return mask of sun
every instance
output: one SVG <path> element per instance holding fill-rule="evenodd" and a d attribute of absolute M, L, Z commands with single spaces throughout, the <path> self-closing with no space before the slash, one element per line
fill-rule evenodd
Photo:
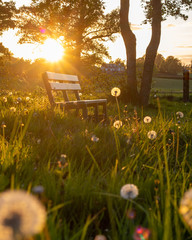
<path fill-rule="evenodd" d="M 43 58 L 50 62 L 56 62 L 62 59 L 62 58 L 64 54 L 64 50 L 60 43 L 56 40 L 49 38 L 48 38 L 41 47 L 41 52 L 42 58 Z"/>

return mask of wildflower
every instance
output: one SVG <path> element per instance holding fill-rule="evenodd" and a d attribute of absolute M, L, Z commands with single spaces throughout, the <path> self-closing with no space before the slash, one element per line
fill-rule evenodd
<path fill-rule="evenodd" d="M 23 191 L 19 190 L 8 190 L 10 191 L 3 192 L 0 196 L 0 240 L 9 240 L 22 239 L 33 235 L 39 233 L 42 229 L 45 223 L 46 219 L 46 212 L 44 207 L 41 202 L 32 195 L 30 195 Z"/>
<path fill-rule="evenodd" d="M 79 96 L 82 96 L 82 93 L 80 91 Z"/>
<path fill-rule="evenodd" d="M 24 123 L 21 123 L 21 127 L 25 126 L 24 125 Z"/>
<path fill-rule="evenodd" d="M 17 100 L 18 104 L 19 103 L 22 101 L 21 97 L 18 97 Z"/>
<path fill-rule="evenodd" d="M 100 141 L 99 140 L 99 138 L 94 135 L 92 135 L 91 140 L 91 141 L 96 142 Z"/>
<path fill-rule="evenodd" d="M 5 102 L 7 102 L 7 97 L 3 97 L 3 102 L 7 103 Z"/>
<path fill-rule="evenodd" d="M 184 193 L 184 195 L 182 199 L 181 199 L 179 211 L 182 216 L 184 220 L 189 226 L 192 230 L 192 188 L 190 189 Z"/>
<path fill-rule="evenodd" d="M 113 123 L 113 126 L 118 129 L 123 125 L 122 122 L 123 121 L 117 120 Z"/>
<path fill-rule="evenodd" d="M 44 187 L 40 185 L 38 186 L 36 186 L 32 188 L 32 191 L 37 194 L 40 194 L 44 192 Z"/>
<path fill-rule="evenodd" d="M 149 139 L 153 140 L 157 137 L 157 133 L 156 132 L 152 130 L 153 131 L 149 131 L 147 135 Z"/>
<path fill-rule="evenodd" d="M 28 115 L 29 112 L 28 109 L 24 108 L 26 109 L 23 109 L 23 111 L 24 115 Z"/>
<path fill-rule="evenodd" d="M 126 214 L 127 218 L 132 220 L 133 219 L 136 217 L 136 213 L 135 210 L 131 209 L 127 210 Z"/>
<path fill-rule="evenodd" d="M 30 99 L 30 97 L 26 97 L 26 101 L 29 101 Z"/>
<path fill-rule="evenodd" d="M 177 119 L 178 118 L 183 118 L 184 116 L 183 112 L 178 111 L 179 112 L 176 112 Z"/>
<path fill-rule="evenodd" d="M 58 167 L 62 169 L 68 166 L 68 163 L 66 159 L 67 157 L 67 155 L 63 154 L 61 154 L 60 159 L 58 162 Z"/>
<path fill-rule="evenodd" d="M 107 240 L 107 238 L 103 235 L 99 235 L 95 236 L 94 240 Z"/>
<path fill-rule="evenodd" d="M 152 119 L 151 118 L 150 116 L 148 116 L 144 117 L 144 121 L 143 119 L 144 123 L 150 123 Z"/>
<path fill-rule="evenodd" d="M 12 92 L 9 92 L 8 95 L 11 96 L 12 96 Z"/>
<path fill-rule="evenodd" d="M 15 107 L 11 107 L 10 110 L 12 112 L 16 112 L 16 108 Z"/>
<path fill-rule="evenodd" d="M 121 94 L 121 90 L 119 88 L 115 87 L 111 90 L 111 95 L 117 97 Z"/>
<path fill-rule="evenodd" d="M 137 197 L 139 193 L 139 191 L 137 187 L 138 186 L 136 186 L 133 184 L 128 184 L 124 185 L 121 189 L 120 192 L 121 197 L 125 199 L 133 199 Z"/>
<path fill-rule="evenodd" d="M 133 239 L 136 240 L 148 240 L 150 235 L 150 230 L 141 226 L 140 226 L 136 227 L 136 228 L 133 235 Z"/>

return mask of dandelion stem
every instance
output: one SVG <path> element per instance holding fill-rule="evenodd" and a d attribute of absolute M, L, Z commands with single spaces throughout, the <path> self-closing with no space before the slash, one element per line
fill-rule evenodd
<path fill-rule="evenodd" d="M 121 118 L 120 113 L 120 109 L 118 99 L 116 95 L 115 99 L 116 98 L 117 107 L 118 111 L 119 121 Z"/>

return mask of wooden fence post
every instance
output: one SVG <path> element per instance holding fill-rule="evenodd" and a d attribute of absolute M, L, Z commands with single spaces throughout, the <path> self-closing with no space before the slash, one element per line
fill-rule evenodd
<path fill-rule="evenodd" d="M 184 69 L 183 72 L 183 100 L 184 102 L 188 102 L 189 100 L 189 70 Z"/>

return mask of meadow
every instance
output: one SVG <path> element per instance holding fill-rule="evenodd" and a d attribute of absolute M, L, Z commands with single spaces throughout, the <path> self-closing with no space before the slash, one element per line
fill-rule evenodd
<path fill-rule="evenodd" d="M 167 78 L 161 78 L 155 77 L 153 78 L 153 82 L 152 86 L 154 90 L 158 90 L 159 92 L 163 91 L 161 92 L 169 91 L 167 92 L 181 91 L 182 93 L 183 87 L 183 82 L 182 77 L 181 75 L 181 79 Z M 192 91 L 192 80 L 189 80 L 189 90 Z"/>
<path fill-rule="evenodd" d="M 181 97 L 174 97 L 171 101 L 157 96 L 151 98 L 150 105 L 146 108 L 139 108 L 124 104 L 121 100 L 121 95 L 117 98 L 111 96 L 108 100 L 108 121 L 97 123 L 91 120 L 87 121 L 66 113 L 59 109 L 51 109 L 44 89 L 39 89 L 30 93 L 10 91 L 1 91 L 0 100 L 0 121 L 1 125 L 0 134 L 0 190 L 2 194 L 9 189 L 26 191 L 36 196 L 46 209 L 47 219 L 45 225 L 37 235 L 21 238 L 28 240 L 124 240 L 148 240 L 186 240 L 192 238 L 191 204 L 191 198 L 184 194 L 192 185 L 192 144 L 192 103 L 182 103 Z M 125 184 L 133 184 L 136 190 L 135 196 L 119 194 Z M 2 226 L 2 217 L 0 213 L 0 239 L 6 240 Z M 12 229 L 17 219 L 13 219 L 14 224 L 7 224 L 7 229 Z M 25 213 L 19 207 L 18 212 L 24 218 Z M 185 195 L 186 203 L 180 201 Z M 23 221 L 18 225 L 22 229 Z M 6 210 L 8 216 L 11 210 Z M 91 99 L 90 95 L 84 97 Z"/>

